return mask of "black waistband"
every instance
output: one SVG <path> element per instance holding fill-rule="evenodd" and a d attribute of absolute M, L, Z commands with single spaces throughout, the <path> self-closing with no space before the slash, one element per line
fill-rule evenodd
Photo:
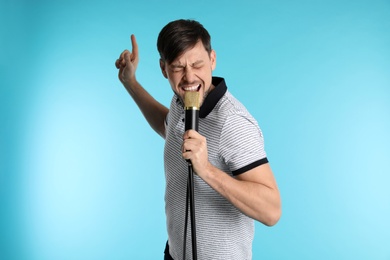
<path fill-rule="evenodd" d="M 166 246 L 164 252 L 164 260 L 174 260 L 171 256 L 169 252 L 169 245 L 167 240 Z"/>

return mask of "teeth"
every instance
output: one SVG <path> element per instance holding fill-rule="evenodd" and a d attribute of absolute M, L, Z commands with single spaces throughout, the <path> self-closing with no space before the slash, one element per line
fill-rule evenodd
<path fill-rule="evenodd" d="M 197 86 L 189 86 L 184 88 L 185 91 L 197 91 L 200 85 L 195 85 Z"/>

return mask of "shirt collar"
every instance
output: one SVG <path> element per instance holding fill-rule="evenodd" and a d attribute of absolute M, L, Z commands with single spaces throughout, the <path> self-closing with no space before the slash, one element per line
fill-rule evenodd
<path fill-rule="evenodd" d="M 201 107 L 200 106 L 199 116 L 200 118 L 204 118 L 211 112 L 222 97 L 226 92 L 227 90 L 227 86 L 226 86 L 224 78 L 218 77 L 213 77 L 212 79 L 212 83 L 215 87 L 206 97 Z"/>

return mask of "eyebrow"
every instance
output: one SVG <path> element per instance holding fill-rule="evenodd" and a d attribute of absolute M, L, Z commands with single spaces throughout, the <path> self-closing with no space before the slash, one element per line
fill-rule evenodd
<path fill-rule="evenodd" d="M 175 68 L 183 68 L 187 65 L 183 65 L 179 63 L 175 63 L 177 64 L 171 64 L 170 67 Z M 192 67 L 200 64 L 204 62 L 203 60 L 199 60 L 195 61 L 195 62 L 191 64 Z"/>
<path fill-rule="evenodd" d="M 179 64 L 173 64 L 169 65 L 171 68 L 183 68 L 186 66 Z"/>
<path fill-rule="evenodd" d="M 203 60 L 199 60 L 197 61 L 192 64 L 191 65 L 191 66 L 195 66 L 200 64 L 203 63 Z"/>

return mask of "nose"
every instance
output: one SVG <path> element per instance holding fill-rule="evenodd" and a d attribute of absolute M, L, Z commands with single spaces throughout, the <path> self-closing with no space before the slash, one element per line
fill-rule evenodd
<path fill-rule="evenodd" d="M 186 66 L 184 75 L 184 79 L 187 83 L 191 83 L 195 81 L 195 74 L 193 70 L 190 66 Z"/>

